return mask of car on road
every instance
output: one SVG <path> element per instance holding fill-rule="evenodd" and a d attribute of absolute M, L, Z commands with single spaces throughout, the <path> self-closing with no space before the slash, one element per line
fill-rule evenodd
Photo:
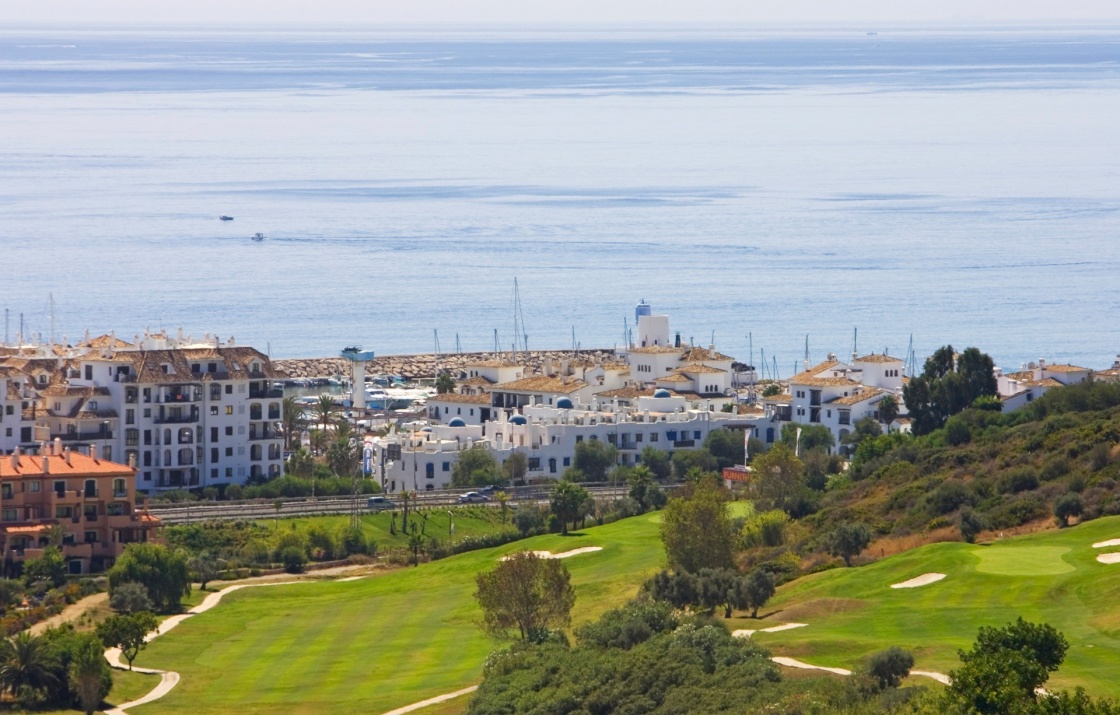
<path fill-rule="evenodd" d="M 497 487 L 493 485 L 489 485 L 478 488 L 478 492 L 485 495 L 489 495 L 496 491 Z"/>
<path fill-rule="evenodd" d="M 383 496 L 372 496 L 367 499 L 366 508 L 371 511 L 377 512 L 385 510 L 397 509 L 397 504 L 393 501 Z"/>
<path fill-rule="evenodd" d="M 458 497 L 458 502 L 467 504 L 472 503 L 482 503 L 490 501 L 489 497 L 483 494 L 476 492 L 468 492 Z"/>

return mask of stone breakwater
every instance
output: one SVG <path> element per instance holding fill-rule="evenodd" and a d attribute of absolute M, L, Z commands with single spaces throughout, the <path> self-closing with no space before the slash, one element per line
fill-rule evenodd
<path fill-rule="evenodd" d="M 508 358 L 508 354 L 482 353 L 475 352 L 436 355 L 428 354 L 378 356 L 367 365 L 367 375 L 380 374 L 399 375 L 407 379 L 429 378 L 437 376 L 437 370 L 449 370 L 455 373 L 465 371 L 467 363 L 500 358 Z M 272 361 L 273 367 L 284 372 L 292 378 L 323 378 L 341 375 L 349 376 L 350 369 L 347 360 L 338 357 L 318 358 L 277 359 Z M 575 356 L 571 351 L 532 351 L 526 354 L 519 354 L 516 362 L 527 365 L 526 374 L 543 372 L 545 359 L 552 359 L 554 368 L 559 369 L 562 360 L 574 361 L 608 362 L 616 360 L 613 350 L 603 349 L 580 350 Z"/>

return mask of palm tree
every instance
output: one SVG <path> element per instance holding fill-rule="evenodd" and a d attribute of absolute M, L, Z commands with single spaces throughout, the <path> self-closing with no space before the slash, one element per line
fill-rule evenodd
<path fill-rule="evenodd" d="M 494 498 L 499 504 L 501 511 L 501 518 L 502 524 L 506 524 L 507 512 L 509 507 L 510 497 L 505 491 L 498 491 L 494 496 Z"/>
<path fill-rule="evenodd" d="M 890 423 L 899 415 L 899 407 L 896 398 L 892 395 L 887 395 L 878 402 L 878 408 L 880 421 L 884 423 L 889 431 Z"/>
<path fill-rule="evenodd" d="M 47 642 L 27 631 L 23 631 L 0 642 L 0 688 L 8 690 L 14 696 L 23 685 L 33 688 L 46 688 L 56 685 L 59 681 L 58 671 L 60 664 L 57 658 L 50 650 Z"/>
<path fill-rule="evenodd" d="M 314 406 L 313 411 L 317 422 L 325 429 L 327 425 L 331 423 L 333 414 L 338 409 L 338 404 L 330 395 L 321 395 L 318 401 Z"/>
<path fill-rule="evenodd" d="M 285 450 L 290 450 L 294 439 L 303 429 L 306 423 L 303 407 L 295 396 L 288 396 L 283 399 L 282 408 L 281 428 L 284 435 Z"/>

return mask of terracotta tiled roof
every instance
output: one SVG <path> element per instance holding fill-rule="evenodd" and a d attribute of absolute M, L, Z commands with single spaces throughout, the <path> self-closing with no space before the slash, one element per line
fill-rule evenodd
<path fill-rule="evenodd" d="M 625 387 L 595 393 L 595 397 L 609 399 L 635 399 L 639 397 L 653 397 L 656 390 L 665 388 L 627 386 Z M 677 395 L 671 390 L 669 390 L 672 397 Z"/>
<path fill-rule="evenodd" d="M 1010 380 L 1020 381 L 1027 380 L 1034 380 L 1034 373 L 1030 370 L 1026 371 L 1020 371 L 1006 374 L 1005 377 Z"/>
<path fill-rule="evenodd" d="M 567 380 L 557 377 L 538 375 L 495 385 L 492 390 L 507 392 L 511 391 L 520 392 L 570 394 L 588 386 L 588 383 L 581 380 L 568 378 Z"/>
<path fill-rule="evenodd" d="M 1080 367 L 1069 364 L 1057 364 L 1055 365 L 1048 365 L 1044 368 L 1046 371 L 1063 373 L 1089 371 L 1089 368 Z"/>
<path fill-rule="evenodd" d="M 659 354 L 680 353 L 685 349 L 676 347 L 668 346 L 655 345 L 651 346 L 630 348 L 629 352 L 633 354 Z"/>
<path fill-rule="evenodd" d="M 1045 387 L 1049 388 L 1058 387 L 1062 387 L 1065 385 L 1053 378 L 1048 378 L 1050 377 L 1041 380 L 1025 382 L 1025 385 L 1029 387 Z"/>
<path fill-rule="evenodd" d="M 792 395 L 787 393 L 783 393 L 762 398 L 764 402 L 768 402 L 778 404 L 788 404 L 792 402 Z"/>
<path fill-rule="evenodd" d="M 458 386 L 475 387 L 490 387 L 495 382 L 483 376 L 476 376 L 459 382 Z"/>
<path fill-rule="evenodd" d="M 849 378 L 839 377 L 831 377 L 823 378 L 802 376 L 790 379 L 790 383 L 799 385 L 820 387 L 835 386 L 858 386 L 860 383 Z"/>
<path fill-rule="evenodd" d="M 699 346 L 695 346 L 687 349 L 681 356 L 681 361 L 686 362 L 721 361 L 733 361 L 732 357 Z"/>
<path fill-rule="evenodd" d="M 134 347 L 133 344 L 107 334 L 105 334 L 77 344 L 80 347 L 87 347 L 97 349 L 102 349 L 107 348 L 114 349 L 124 349 Z"/>
<path fill-rule="evenodd" d="M 662 377 L 657 378 L 656 382 L 660 383 L 665 382 L 675 383 L 688 382 L 692 382 L 692 380 L 679 372 L 674 371 L 672 374 Z"/>
<path fill-rule="evenodd" d="M 827 361 L 818 364 L 790 378 L 789 382 L 792 383 L 796 381 L 802 384 L 808 384 L 799 381 L 816 377 L 819 373 L 824 372 L 841 364 L 837 361 Z"/>
<path fill-rule="evenodd" d="M 872 363 L 903 363 L 902 359 L 897 358 L 884 354 L 872 354 L 856 358 L 855 362 Z"/>
<path fill-rule="evenodd" d="M 717 374 L 726 373 L 726 370 L 705 365 L 701 363 L 696 363 L 683 367 L 677 368 L 672 372 L 676 372 L 692 374 Z"/>
<path fill-rule="evenodd" d="M 446 393 L 429 396 L 427 402 L 429 404 L 439 402 L 454 403 L 473 404 L 490 405 L 491 401 L 491 397 L 487 394 L 479 395 L 468 395 L 453 393 Z"/>
<path fill-rule="evenodd" d="M 12 469 L 12 455 L 0 456 L 0 477 L 6 478 L 23 477 L 68 476 L 107 474 L 118 474 L 122 476 L 131 476 L 135 474 L 134 470 L 125 465 L 105 460 L 95 460 L 87 455 L 76 452 L 70 452 L 70 465 L 63 455 L 40 456 L 23 454 L 16 457 L 18 468 Z M 49 459 L 49 474 L 44 472 L 42 464 L 44 458 Z"/>
<path fill-rule="evenodd" d="M 849 406 L 854 405 L 884 394 L 885 391 L 874 388 L 868 388 L 860 392 L 844 397 L 836 398 L 827 402 L 826 404 L 832 404 Z"/>

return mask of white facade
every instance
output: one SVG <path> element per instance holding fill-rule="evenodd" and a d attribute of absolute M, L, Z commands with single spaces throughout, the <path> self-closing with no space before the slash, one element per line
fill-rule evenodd
<path fill-rule="evenodd" d="M 202 487 L 279 476 L 282 471 L 282 436 L 276 426 L 281 418 L 282 391 L 271 384 L 275 375 L 267 357 L 255 349 L 207 338 L 197 343 L 187 337 L 148 333 L 130 344 L 108 335 L 64 350 L 55 350 L 56 358 L 42 358 L 59 366 L 45 383 L 33 366 L 22 366 L 34 390 L 35 431 L 31 441 L 21 440 L 20 447 L 33 452 L 41 442 L 57 438 L 72 447 L 98 446 L 105 458 L 123 462 L 136 458 L 138 489 L 145 491 Z M 8 359 L 9 369 L 19 361 Z"/>
<path fill-rule="evenodd" d="M 576 444 L 585 440 L 601 440 L 619 448 L 619 464 L 635 464 L 642 449 L 651 446 L 668 452 L 699 447 L 710 431 L 725 426 L 750 427 L 750 422 L 731 414 L 689 410 L 683 397 L 664 398 L 636 397 L 636 406 L 617 410 L 561 409 L 541 405 L 523 407 L 523 414 L 508 420 L 502 412 L 497 420 L 480 425 L 457 427 L 434 425 L 383 439 L 401 446 L 401 457 L 386 465 L 386 487 L 391 493 L 406 489 L 420 491 L 449 488 L 452 471 L 461 451 L 480 443 L 491 450 L 499 463 L 503 463 L 515 450 L 525 452 L 529 462 L 528 478 L 558 478 L 572 462 Z"/>
<path fill-rule="evenodd" d="M 1037 363 L 1031 362 L 1018 372 L 1004 374 L 1000 368 L 996 368 L 997 388 L 1002 404 L 1003 411 L 1007 412 L 1016 410 L 1034 401 L 1051 389 L 1082 382 L 1088 379 L 1093 372 L 1091 369 L 1065 364 L 1049 364 L 1045 359 L 1039 359 Z"/>
<path fill-rule="evenodd" d="M 491 398 L 489 394 L 471 395 L 450 393 L 430 396 L 427 400 L 426 407 L 429 419 L 445 424 L 455 419 L 461 419 L 465 425 L 480 425 L 490 420 L 494 411 L 491 405 Z"/>

